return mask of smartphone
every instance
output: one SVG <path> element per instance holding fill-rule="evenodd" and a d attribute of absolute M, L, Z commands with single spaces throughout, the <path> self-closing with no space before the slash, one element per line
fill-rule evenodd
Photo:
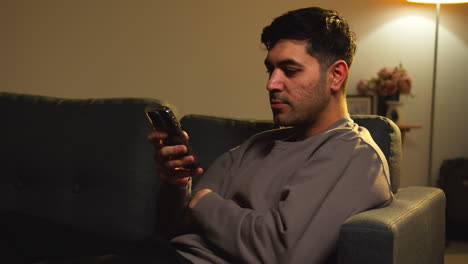
<path fill-rule="evenodd" d="M 146 117 L 147 116 L 154 129 L 158 131 L 163 131 L 168 133 L 168 137 L 163 141 L 164 145 L 168 146 L 179 145 L 185 145 L 188 151 L 185 155 L 189 156 L 190 155 L 194 156 L 195 162 L 189 165 L 183 167 L 183 169 L 192 170 L 197 169 L 199 165 L 191 147 L 182 130 L 180 123 L 176 117 L 173 112 L 169 107 L 160 105 L 150 105 L 145 108 Z"/>

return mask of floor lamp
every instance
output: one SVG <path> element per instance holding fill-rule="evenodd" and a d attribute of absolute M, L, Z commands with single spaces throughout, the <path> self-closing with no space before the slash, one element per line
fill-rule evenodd
<path fill-rule="evenodd" d="M 428 183 L 430 187 L 432 184 L 432 175 L 433 153 L 433 147 L 434 125 L 435 108 L 436 84 L 437 72 L 438 50 L 439 24 L 440 18 L 440 14 L 441 4 L 447 4 L 468 3 L 468 0 L 462 1 L 464 0 L 407 0 L 407 2 L 419 3 L 432 4 L 436 4 L 436 20 L 435 39 L 434 60 L 433 71 L 432 88 L 431 99 L 430 134 L 428 168 L 428 172 L 429 176 Z"/>

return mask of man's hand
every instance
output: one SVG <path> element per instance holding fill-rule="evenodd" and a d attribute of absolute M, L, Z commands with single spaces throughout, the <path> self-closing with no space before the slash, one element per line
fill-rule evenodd
<path fill-rule="evenodd" d="M 190 208 L 188 209 L 193 209 L 197 203 L 202 197 L 211 192 L 213 191 L 209 189 L 202 189 L 198 191 L 193 195 L 191 200 L 188 206 Z"/>
<path fill-rule="evenodd" d="M 148 140 L 151 142 L 155 149 L 154 160 L 156 169 L 159 173 L 161 180 L 169 184 L 184 186 L 186 185 L 191 177 L 196 176 L 203 173 L 203 169 L 199 168 L 192 170 L 185 169 L 182 167 L 194 163 L 195 160 L 193 156 L 184 156 L 188 152 L 187 147 L 183 145 L 169 146 L 164 146 L 163 140 L 169 135 L 163 131 L 155 131 L 148 136 Z M 184 132 L 184 133 L 188 140 L 188 134 Z"/>

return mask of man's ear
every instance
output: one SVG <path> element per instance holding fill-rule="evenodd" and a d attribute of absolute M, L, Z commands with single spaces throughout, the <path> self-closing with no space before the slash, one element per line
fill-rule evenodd
<path fill-rule="evenodd" d="M 328 71 L 329 79 L 329 87 L 331 88 L 332 92 L 338 92 L 341 88 L 348 75 L 349 70 L 348 66 L 346 62 L 342 60 L 338 60 L 330 66 Z"/>

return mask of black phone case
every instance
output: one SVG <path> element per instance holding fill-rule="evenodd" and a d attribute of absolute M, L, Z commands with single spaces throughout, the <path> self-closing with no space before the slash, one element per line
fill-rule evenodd
<path fill-rule="evenodd" d="M 168 133 L 168 137 L 164 140 L 164 144 L 168 146 L 179 145 L 186 145 L 188 152 L 184 155 L 191 155 L 195 157 L 195 163 L 194 163 L 183 168 L 188 169 L 195 169 L 199 167 L 199 165 L 191 147 L 182 130 L 180 123 L 170 108 L 166 106 L 156 105 L 151 105 L 145 108 L 146 115 L 156 131 L 157 130 L 164 131 Z"/>

